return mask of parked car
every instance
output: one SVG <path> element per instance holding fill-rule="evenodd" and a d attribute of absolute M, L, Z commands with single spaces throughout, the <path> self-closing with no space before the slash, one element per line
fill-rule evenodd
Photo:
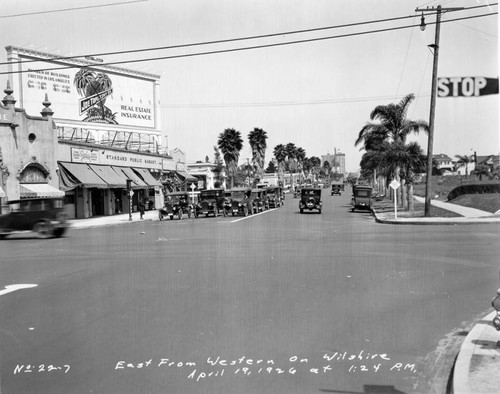
<path fill-rule="evenodd" d="M 370 210 L 371 208 L 371 203 L 372 189 L 370 186 L 360 185 L 353 185 L 353 194 L 351 202 L 352 208 L 353 213 L 355 209 Z"/>
<path fill-rule="evenodd" d="M 189 218 L 190 218 L 192 214 L 192 210 L 188 202 L 188 192 L 174 192 L 168 193 L 165 197 L 165 202 L 164 207 L 159 209 L 159 220 L 161 221 L 165 219 L 163 218 L 170 217 L 171 220 L 175 217 L 182 219 L 184 213 L 187 213 Z"/>
<path fill-rule="evenodd" d="M 251 188 L 247 187 L 239 187 L 237 188 L 230 189 L 226 192 L 230 193 L 232 206 L 231 213 L 234 216 L 240 214 L 247 216 L 251 213 L 253 213 L 253 202 L 251 196 Z"/>
<path fill-rule="evenodd" d="M 267 194 L 265 189 L 259 188 L 254 188 L 256 189 L 251 189 L 251 193 L 250 198 L 252 199 L 253 207 L 253 212 L 257 213 L 258 212 L 262 212 L 268 208 Z"/>
<path fill-rule="evenodd" d="M 212 215 L 217 218 L 219 211 L 223 211 L 224 194 L 224 190 L 219 188 L 218 189 L 202 190 L 200 191 L 198 203 L 195 208 L 195 217 L 198 217 L 203 214 L 207 216 Z"/>
<path fill-rule="evenodd" d="M 321 192 L 322 188 L 312 187 L 303 187 L 301 190 L 301 194 L 299 204 L 299 208 L 301 215 L 305 209 L 310 210 L 308 211 L 317 210 L 321 214 L 322 209 Z"/>
<path fill-rule="evenodd" d="M 27 198 L 25 199 L 8 201 L 9 208 L 9 212 L 0 216 L 0 240 L 9 234 L 20 231 L 33 231 L 38 238 L 60 237 L 67 231 L 67 216 L 64 211 L 63 198 Z"/>
<path fill-rule="evenodd" d="M 284 199 L 284 195 L 282 190 L 283 189 L 277 186 L 270 186 L 266 188 L 269 203 L 269 207 L 271 207 L 276 208 L 281 206 L 282 204 L 282 199 Z"/>

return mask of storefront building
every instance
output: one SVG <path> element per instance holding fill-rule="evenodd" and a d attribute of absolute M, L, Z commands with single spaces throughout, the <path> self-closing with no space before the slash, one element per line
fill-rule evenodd
<path fill-rule="evenodd" d="M 7 202 L 32 197 L 60 197 L 65 195 L 58 188 L 57 160 L 54 148 L 57 144 L 57 138 L 52 118 L 53 113 L 50 107 L 50 102 L 46 99 L 39 102 L 39 116 L 33 116 L 28 114 L 23 110 L 15 107 L 16 101 L 8 81 L 4 97 L 0 104 L 0 188 L 1 208 L 2 214 L 7 211 Z"/>
<path fill-rule="evenodd" d="M 159 76 L 101 64 L 100 59 L 65 59 L 43 52 L 10 46 L 6 48 L 9 65 L 9 82 L 13 89 L 18 95 L 17 105 L 24 110 L 14 109 L 20 113 L 39 113 L 42 100 L 46 113 L 39 119 L 31 118 L 38 122 L 50 123 L 50 133 L 43 145 L 39 143 L 19 152 L 19 160 L 26 164 L 30 155 L 36 158 L 26 172 L 32 173 L 34 167 L 39 169 L 38 181 L 44 180 L 49 185 L 64 192 L 67 212 L 70 218 L 84 218 L 128 212 L 130 206 L 135 212 L 143 202 L 148 210 L 163 206 L 165 186 L 163 181 L 174 176 L 186 183 L 186 178 L 191 177 L 185 170 L 185 155 L 179 150 L 174 150 L 173 155 L 169 154 L 165 136 L 161 133 L 159 110 Z M 2 177 L 7 179 L 6 187 L 11 195 L 20 186 L 7 176 Z M 3 139 L 1 147 L 5 158 L 7 151 L 11 152 L 12 144 L 4 146 Z M 12 112 L 14 104 L 7 99 L 4 110 Z M 35 126 L 23 125 L 23 134 Z M 127 190 L 127 179 L 132 191 Z M 184 168 L 179 169 L 181 162 Z"/>

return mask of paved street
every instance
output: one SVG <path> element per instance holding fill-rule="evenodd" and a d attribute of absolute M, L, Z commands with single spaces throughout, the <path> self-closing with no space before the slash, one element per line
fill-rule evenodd
<path fill-rule="evenodd" d="M 298 214 L 298 200 L 288 196 L 285 207 L 249 217 L 208 218 L 139 222 L 122 226 L 73 230 L 64 239 L 38 240 L 24 234 L 1 241 L 0 286 L 0 385 L 2 394 L 21 393 L 371 393 L 375 392 L 420 393 L 436 359 L 449 337 L 461 335 L 457 328 L 466 325 L 488 308 L 492 294 L 483 290 L 498 288 L 498 225 L 434 226 L 397 226 L 376 224 L 369 213 L 350 212 L 348 193 L 336 198 L 325 193 L 323 214 Z M 37 284 L 29 288 L 6 288 L 15 284 Z"/>

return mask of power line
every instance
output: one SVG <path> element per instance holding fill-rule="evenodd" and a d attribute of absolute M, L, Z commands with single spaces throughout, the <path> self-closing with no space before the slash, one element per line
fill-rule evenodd
<path fill-rule="evenodd" d="M 69 60 L 89 56 L 95 57 L 145 52 L 150 52 L 160 50 L 176 49 L 199 46 L 235 42 L 256 39 L 269 38 L 287 35 L 308 33 L 341 28 L 360 26 L 369 24 L 382 23 L 406 19 L 415 18 L 415 15 L 408 15 L 410 16 L 405 16 L 382 19 L 338 25 L 323 27 L 298 30 L 260 35 L 248 36 L 228 39 L 208 41 L 193 43 L 168 46 L 144 48 L 131 50 L 96 53 L 91 54 L 65 57 L 53 57 L 46 60 Z M 470 10 L 487 7 L 488 6 L 483 5 L 481 6 L 475 6 L 457 10 L 449 11 L 452 12 Z M 20 64 L 36 62 L 40 60 L 23 60 Z M 0 63 L 0 65 L 12 64 L 8 62 Z M 496 5 L 499 3 L 495 3 L 491 5 Z M 424 15 L 433 15 L 431 13 Z M 144 2 L 148 0 L 140 0 Z"/>
<path fill-rule="evenodd" d="M 211 51 L 177 55 L 166 56 L 129 60 L 108 62 L 99 64 L 98 67 L 113 65 L 137 63 L 161 60 L 167 60 L 191 57 L 227 53 L 267 48 L 303 43 L 323 41 L 333 39 L 343 38 L 399 30 L 416 27 L 420 25 L 408 25 L 397 27 L 352 33 L 333 36 L 321 37 L 277 43 L 259 45 Z M 20 70 L 16 71 L 0 72 L 0 75 L 14 74 L 18 74 L 30 72 L 51 71 L 75 68 L 78 67 L 89 67 L 87 66 L 70 65 L 72 66 L 52 67 L 40 69 Z M 491 13 L 459 18 L 442 21 L 442 23 L 446 23 L 456 21 L 484 17 L 498 14 L 498 12 L 493 12 Z M 435 24 L 435 22 L 431 22 L 427 25 Z M 37 61 L 42 61 L 45 59 L 40 59 Z"/>
<path fill-rule="evenodd" d="M 10 18 L 24 16 L 36 15 L 54 13 L 65 12 L 70 11 L 87 9 L 96 8 L 100 8 L 113 6 L 120 5 L 135 3 L 146 2 L 150 0 L 133 0 L 131 1 L 121 2 L 117 3 L 113 3 L 97 5 L 77 7 L 67 8 L 54 10 L 50 10 L 34 12 L 16 14 L 6 15 L 0 15 L 0 19 Z"/>
<path fill-rule="evenodd" d="M 237 103 L 215 104 L 199 104 L 181 105 L 183 104 L 175 105 L 161 105 L 160 108 L 180 109 L 184 108 L 188 109 L 221 108 L 255 107 L 282 106 L 314 105 L 351 103 L 375 101 L 400 99 L 404 97 L 398 95 L 394 96 L 363 97 L 319 100 L 303 101 L 272 102 L 248 103 Z M 429 97 L 430 94 L 426 95 L 418 95 L 418 97 Z"/>

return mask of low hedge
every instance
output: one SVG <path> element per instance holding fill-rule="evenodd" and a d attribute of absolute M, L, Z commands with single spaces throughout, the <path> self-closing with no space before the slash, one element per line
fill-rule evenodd
<path fill-rule="evenodd" d="M 448 201 L 452 200 L 462 195 L 467 194 L 479 194 L 496 193 L 500 193 L 500 183 L 487 183 L 485 184 L 471 184 L 461 185 L 451 190 L 447 197 Z"/>

